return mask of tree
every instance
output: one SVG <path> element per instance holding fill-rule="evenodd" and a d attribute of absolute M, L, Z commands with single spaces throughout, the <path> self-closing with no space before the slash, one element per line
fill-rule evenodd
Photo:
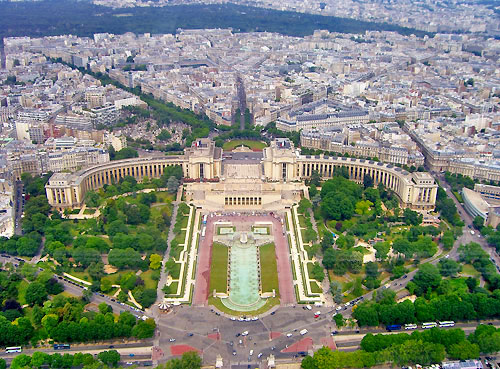
<path fill-rule="evenodd" d="M 47 299 L 48 298 L 48 294 L 46 290 L 44 285 L 38 282 L 32 282 L 28 287 L 26 291 L 26 297 L 25 295 L 26 303 L 27 303 L 32 306 L 35 305 L 42 305 Z"/>
<path fill-rule="evenodd" d="M 105 364 L 115 367 L 118 363 L 120 360 L 120 354 L 115 350 L 111 350 L 107 351 L 104 351 L 99 353 L 97 358 Z"/>
<path fill-rule="evenodd" d="M 111 280 L 106 278 L 102 278 L 101 281 L 100 287 L 101 291 L 106 292 L 110 291 L 112 287 L 112 282 Z"/>
<path fill-rule="evenodd" d="M 92 248 L 79 247 L 73 250 L 72 255 L 76 263 L 82 266 L 82 267 L 87 268 L 90 264 L 95 263 L 102 261 L 99 251 Z"/>
<path fill-rule="evenodd" d="M 343 295 L 342 294 L 342 287 L 340 283 L 336 281 L 332 281 L 330 284 L 330 291 L 332 295 L 334 302 L 338 304 L 342 302 Z"/>
<path fill-rule="evenodd" d="M 373 206 L 373 204 L 371 201 L 367 200 L 363 200 L 356 203 L 356 205 L 355 210 L 358 215 L 364 215 L 368 214 L 371 206 Z"/>
<path fill-rule="evenodd" d="M 484 218 L 480 216 L 476 216 L 473 220 L 473 225 L 475 229 L 480 230 L 484 227 Z"/>
<path fill-rule="evenodd" d="M 98 305 L 99 312 L 104 315 L 109 312 L 113 313 L 112 312 L 112 307 L 104 302 L 103 302 Z"/>
<path fill-rule="evenodd" d="M 373 179 L 369 174 L 365 174 L 363 178 L 363 185 L 365 189 L 373 187 L 374 183 Z"/>
<path fill-rule="evenodd" d="M 64 289 L 63 285 L 58 282 L 56 278 L 49 278 L 45 284 L 45 287 L 48 294 L 52 295 L 56 295 L 63 292 L 65 290 Z"/>
<path fill-rule="evenodd" d="M 93 191 L 90 190 L 85 193 L 84 200 L 85 204 L 89 207 L 95 208 L 99 206 L 101 201 L 101 198 L 97 192 Z"/>
<path fill-rule="evenodd" d="M 179 182 L 176 177 L 172 176 L 168 178 L 167 184 L 167 188 L 168 192 L 173 193 L 177 192 L 177 190 L 179 186 Z"/>
<path fill-rule="evenodd" d="M 379 324 L 378 314 L 375 305 L 371 303 L 367 302 L 368 303 L 363 303 L 359 305 L 353 313 L 353 317 L 357 320 L 359 327 L 368 326 L 378 326 Z"/>
<path fill-rule="evenodd" d="M 344 319 L 342 315 L 343 314 L 338 313 L 333 316 L 333 320 L 335 321 L 337 327 L 340 328 L 344 326 L 345 324 Z"/>
<path fill-rule="evenodd" d="M 31 360 L 31 366 L 36 368 L 40 368 L 43 365 L 49 364 L 51 360 L 50 361 L 50 356 L 48 353 L 35 351 L 32 355 Z"/>
<path fill-rule="evenodd" d="M 15 356 L 12 361 L 10 367 L 12 369 L 18 369 L 22 368 L 29 367 L 31 363 L 31 357 L 25 354 L 20 354 L 16 356 Z"/>
<path fill-rule="evenodd" d="M 320 282 L 322 282 L 324 278 L 324 271 L 323 269 L 318 262 L 315 262 L 312 269 L 311 273 L 313 278 Z"/>
<path fill-rule="evenodd" d="M 155 289 L 143 289 L 136 293 L 135 294 L 134 296 L 139 303 L 144 307 L 147 308 L 151 306 L 156 300 L 157 296 L 157 290 Z"/>
<path fill-rule="evenodd" d="M 374 249 L 376 250 L 376 255 L 375 253 L 376 258 L 382 261 L 385 261 L 387 257 L 390 250 L 390 246 L 388 242 L 379 242 L 374 245 Z"/>
<path fill-rule="evenodd" d="M 453 260 L 448 258 L 443 258 L 439 260 L 438 266 L 440 274 L 444 277 L 454 277 L 460 272 L 462 268 L 460 264 Z"/>
<path fill-rule="evenodd" d="M 116 153 L 113 159 L 109 158 L 112 160 L 120 160 L 124 159 L 137 157 L 139 156 L 137 151 L 134 149 L 129 147 L 125 147 Z"/>
<path fill-rule="evenodd" d="M 133 328 L 132 333 L 132 335 L 140 339 L 149 338 L 153 336 L 156 326 L 156 325 L 153 319 L 148 319 L 144 321 L 140 320 Z"/>
<path fill-rule="evenodd" d="M 421 224 L 423 218 L 422 214 L 419 214 L 419 213 L 408 208 L 405 208 L 403 212 L 403 217 L 405 224 L 410 225 L 417 225 Z"/>
<path fill-rule="evenodd" d="M 480 354 L 480 350 L 478 345 L 465 340 L 464 341 L 451 345 L 447 350 L 448 355 L 450 359 L 465 360 L 478 358 Z"/>
<path fill-rule="evenodd" d="M 333 243 L 333 236 L 331 232 L 327 231 L 326 230 L 323 234 L 323 237 L 321 243 L 321 247 L 323 251 L 327 250 L 327 249 L 332 247 Z"/>
<path fill-rule="evenodd" d="M 310 184 L 312 184 L 318 187 L 319 186 L 321 185 L 321 178 L 318 172 L 319 171 L 313 170 L 311 174 L 310 180 Z"/>
<path fill-rule="evenodd" d="M 378 269 L 378 264 L 374 262 L 369 262 L 365 264 L 365 268 L 366 276 L 368 277 L 377 278 L 379 274 Z"/>
<path fill-rule="evenodd" d="M 420 295 L 424 293 L 429 289 L 433 289 L 438 287 L 441 280 L 441 275 L 438 269 L 435 265 L 428 263 L 421 265 L 419 269 L 412 280 L 412 281 L 416 286 L 415 294 Z"/>
<path fill-rule="evenodd" d="M 161 141 L 168 141 L 172 137 L 169 131 L 162 129 L 160 133 L 159 135 L 158 133 L 157 139 Z"/>
<path fill-rule="evenodd" d="M 151 254 L 150 257 L 150 269 L 151 269 L 155 270 L 160 268 L 161 264 L 162 258 L 160 255 L 156 254 Z"/>
<path fill-rule="evenodd" d="M 443 248 L 446 250 L 451 250 L 455 241 L 455 239 L 452 231 L 446 230 L 441 238 L 441 243 L 443 244 Z"/>

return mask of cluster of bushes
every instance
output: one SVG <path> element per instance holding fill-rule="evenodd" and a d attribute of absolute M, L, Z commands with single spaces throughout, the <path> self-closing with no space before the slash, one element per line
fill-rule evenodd
<path fill-rule="evenodd" d="M 457 192 L 461 191 L 463 187 L 469 188 L 470 189 L 474 189 L 474 184 L 479 182 L 467 176 L 463 176 L 462 174 L 453 174 L 447 171 L 445 173 L 445 178 L 446 182 L 450 185 L 451 189 L 453 192 Z"/>
<path fill-rule="evenodd" d="M 184 246 L 178 246 L 184 242 L 184 239 L 181 239 L 181 235 L 183 234 L 182 227 L 183 219 L 189 215 L 190 208 L 187 204 L 181 203 L 178 207 L 177 213 L 176 220 L 173 230 L 175 235 L 174 239 L 171 242 L 171 246 L 170 255 L 173 256 L 178 257 Z"/>
<path fill-rule="evenodd" d="M 88 301 L 81 299 L 65 297 L 61 294 L 54 296 L 52 300 L 47 301 L 47 293 L 40 282 L 33 282 L 29 286 L 25 296 L 34 295 L 28 302 L 32 306 L 31 313 L 31 319 L 24 315 L 26 311 L 10 302 L 6 305 L 17 310 L 20 316 L 10 315 L 15 320 L 9 321 L 5 314 L 0 316 L 0 346 L 24 345 L 30 342 L 35 345 L 40 340 L 52 339 L 58 342 L 82 342 L 111 339 L 121 337 L 132 337 L 143 338 L 152 337 L 156 326 L 154 320 L 137 320 L 130 312 L 122 312 L 117 319 L 113 314 L 110 307 L 105 304 L 99 306 L 99 313 L 89 311 L 84 313 L 84 307 Z"/>
<path fill-rule="evenodd" d="M 11 366 L 9 366 L 13 369 L 28 368 L 37 368 L 44 367 L 52 369 L 67 369 L 80 367 L 97 366 L 102 367 L 102 363 L 109 366 L 116 366 L 120 359 L 120 354 L 115 350 L 113 350 L 100 352 L 97 356 L 97 360 L 92 354 L 76 353 L 74 355 L 67 353 L 63 355 L 56 353 L 51 355 L 45 352 L 36 351 L 31 356 L 24 354 L 17 355 L 12 361 Z M 0 364 L 0 367 L 6 368 Z"/>
<path fill-rule="evenodd" d="M 479 325 L 474 332 L 467 337 L 462 329 L 455 329 L 443 330 L 435 328 L 422 332 L 415 331 L 411 334 L 404 333 L 388 335 L 380 334 L 374 335 L 370 333 L 364 336 L 361 342 L 361 350 L 352 352 L 334 351 L 324 347 L 319 350 L 312 356 L 308 356 L 302 361 L 301 368 L 306 369 L 357 368 L 373 366 L 386 363 L 393 363 L 397 365 L 412 365 L 416 364 L 425 365 L 440 363 L 446 358 L 459 360 L 474 359 L 478 358 L 481 353 L 492 353 L 500 350 L 500 332 L 493 326 Z"/>
<path fill-rule="evenodd" d="M 462 262 L 469 263 L 481 272 L 488 283 L 489 291 L 478 286 L 477 278 L 458 279 L 454 281 L 444 277 L 455 277 L 461 269 L 461 265 L 452 260 L 446 259 L 440 260 L 438 267 L 431 264 L 423 264 L 412 280 L 408 283 L 407 288 L 411 293 L 419 296 L 414 303 L 408 300 L 397 304 L 394 300 L 395 293 L 390 290 L 385 290 L 377 296 L 376 301 L 369 301 L 359 305 L 352 314 L 360 326 L 372 326 L 396 324 L 407 324 L 411 323 L 442 320 L 463 321 L 467 320 L 496 318 L 500 317 L 500 291 L 498 282 L 500 278 L 484 250 L 474 242 L 460 247 L 460 257 Z"/>
<path fill-rule="evenodd" d="M 313 207 L 310 201 L 304 198 L 300 201 L 297 209 L 298 213 L 303 215 L 304 217 L 306 229 L 304 233 L 304 242 L 306 243 L 313 242 L 317 240 L 318 236 L 312 225 L 309 209 Z"/>
<path fill-rule="evenodd" d="M 440 212 L 441 218 L 445 220 L 451 224 L 455 226 L 462 227 L 464 224 L 459 215 L 455 204 L 453 200 L 449 198 L 446 192 L 442 187 L 438 187 L 436 202 L 436 210 Z"/>
<path fill-rule="evenodd" d="M 473 242 L 466 245 L 462 245 L 458 248 L 460 255 L 460 261 L 464 263 L 471 264 L 479 272 L 480 272 L 484 280 L 488 282 L 488 286 L 491 291 L 495 290 L 500 288 L 500 276 L 497 272 L 495 265 L 491 260 L 487 252 L 482 249 L 481 245 Z"/>

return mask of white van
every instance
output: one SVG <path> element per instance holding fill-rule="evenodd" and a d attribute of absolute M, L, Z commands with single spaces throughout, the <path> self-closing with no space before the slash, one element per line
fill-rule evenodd
<path fill-rule="evenodd" d="M 304 335 L 308 333 L 308 330 L 306 329 L 302 329 L 299 333 L 301 334 L 299 335 Z"/>

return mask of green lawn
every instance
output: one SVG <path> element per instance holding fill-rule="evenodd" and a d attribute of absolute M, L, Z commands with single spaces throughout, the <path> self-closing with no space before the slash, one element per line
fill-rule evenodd
<path fill-rule="evenodd" d="M 280 301 L 278 297 L 272 298 L 268 298 L 265 305 L 259 309 L 254 311 L 246 312 L 235 311 L 228 308 L 223 304 L 220 298 L 215 298 L 211 296 L 208 299 L 208 304 L 213 306 L 220 311 L 230 315 L 236 316 L 240 316 L 244 315 L 249 316 L 254 315 L 258 315 L 270 309 L 274 306 L 279 305 Z"/>
<path fill-rule="evenodd" d="M 27 304 L 26 303 L 25 297 L 26 295 L 26 291 L 29 285 L 29 284 L 27 281 L 23 280 L 21 280 L 18 286 L 18 300 L 21 305 Z"/>
<path fill-rule="evenodd" d="M 463 199 L 460 193 L 456 191 L 453 191 L 453 193 L 457 200 L 461 203 L 463 203 Z"/>
<path fill-rule="evenodd" d="M 262 141 L 242 140 L 233 140 L 231 141 L 225 142 L 223 145 L 223 150 L 230 151 L 242 145 L 243 145 L 250 148 L 250 149 L 261 150 L 268 146 L 263 142 Z"/>
<path fill-rule="evenodd" d="M 88 273 L 89 272 L 83 271 L 85 272 L 80 272 L 73 270 L 69 273 L 69 274 L 73 276 L 83 280 L 86 281 L 91 282 L 92 280 L 92 279 Z"/>
<path fill-rule="evenodd" d="M 172 282 L 170 285 L 171 291 L 173 291 L 173 294 L 169 294 L 168 296 L 175 296 L 177 292 L 178 286 L 178 282 Z"/>
<path fill-rule="evenodd" d="M 152 279 L 153 270 L 149 270 L 145 272 L 140 274 L 141 279 L 143 279 L 145 283 L 145 288 L 151 289 L 155 289 L 157 288 L 157 284 L 158 282 Z"/>
<path fill-rule="evenodd" d="M 270 243 L 260 247 L 260 262 L 261 270 L 262 292 L 272 292 L 273 288 L 276 292 L 276 296 L 280 297 L 279 296 L 279 287 L 277 269 L 277 263 L 275 251 L 275 247 L 274 243 Z"/>
<path fill-rule="evenodd" d="M 311 281 L 310 284 L 311 288 L 311 292 L 314 293 L 320 293 L 324 292 L 322 290 L 315 281 Z"/>
<path fill-rule="evenodd" d="M 188 216 L 184 216 L 182 219 L 181 224 L 181 228 L 187 228 L 188 224 Z"/>
<path fill-rule="evenodd" d="M 227 281 L 228 259 L 228 248 L 223 245 L 218 243 L 214 243 L 212 249 L 212 256 L 210 274 L 210 294 L 214 289 L 218 292 L 223 293 L 227 293 Z"/>
<path fill-rule="evenodd" d="M 462 272 L 460 274 L 467 276 L 478 277 L 480 276 L 480 274 L 472 265 L 468 264 L 464 264 L 462 268 Z"/>

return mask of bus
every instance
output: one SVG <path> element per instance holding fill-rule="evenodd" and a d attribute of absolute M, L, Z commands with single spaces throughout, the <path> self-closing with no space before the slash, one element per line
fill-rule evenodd
<path fill-rule="evenodd" d="M 7 353 L 18 353 L 22 352 L 22 348 L 20 346 L 18 347 L 7 347 L 6 346 L 5 353 L 9 354 Z"/>
<path fill-rule="evenodd" d="M 394 324 L 396 325 L 388 325 L 386 326 L 386 330 L 390 332 L 393 331 L 401 330 L 402 326 L 398 324 Z"/>
<path fill-rule="evenodd" d="M 70 344 L 54 344 L 53 346 L 54 350 L 61 350 L 70 349 Z"/>
<path fill-rule="evenodd" d="M 405 330 L 413 330 L 418 328 L 416 324 L 405 324 L 405 327 L 404 325 Z"/>
<path fill-rule="evenodd" d="M 455 322 L 453 321 L 440 321 L 439 323 L 439 327 L 453 327 L 455 324 Z"/>
<path fill-rule="evenodd" d="M 429 322 L 425 323 L 422 323 L 422 327 L 423 329 L 427 329 L 437 327 L 437 323 L 435 322 Z"/>

